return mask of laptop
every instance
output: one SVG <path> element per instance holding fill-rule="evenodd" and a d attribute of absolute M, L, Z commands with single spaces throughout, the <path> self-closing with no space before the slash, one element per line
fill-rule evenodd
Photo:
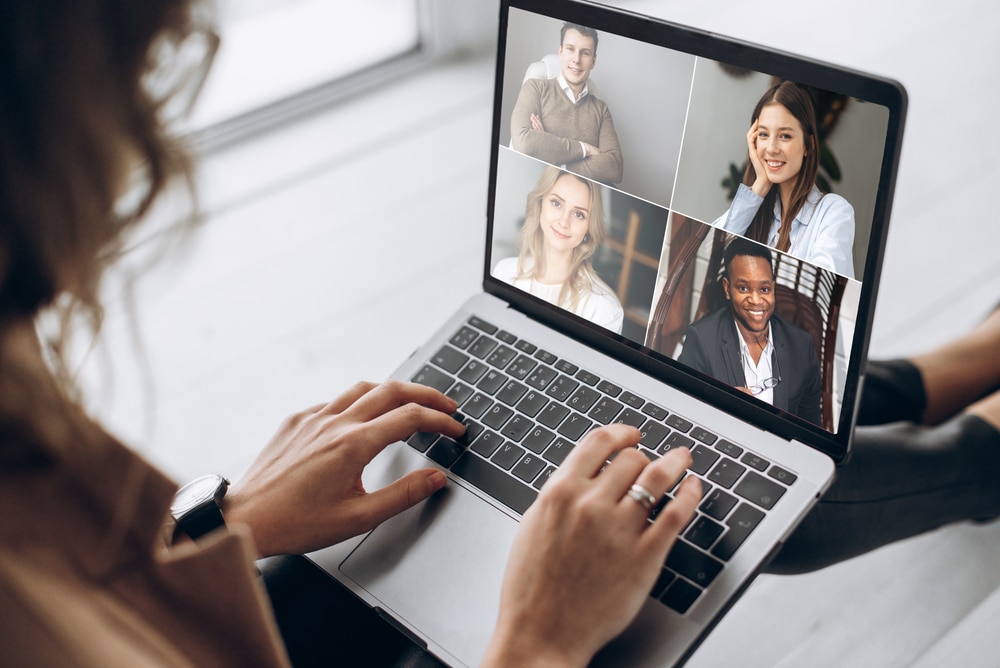
<path fill-rule="evenodd" d="M 834 478 L 836 466 L 847 461 L 864 369 L 905 117 L 906 91 L 893 81 L 603 5 L 575 0 L 501 0 L 482 287 L 393 376 L 434 386 L 456 399 L 469 433 L 460 441 L 425 433 L 391 445 L 367 467 L 365 484 L 376 489 L 414 468 L 435 465 L 449 472 L 446 489 L 364 535 L 306 556 L 404 633 L 448 665 L 478 665 L 496 620 L 503 570 L 519 519 L 570 450 L 593 428 L 617 421 L 641 430 L 640 449 L 653 460 L 676 446 L 690 447 L 694 463 L 688 473 L 702 478 L 703 498 L 696 516 L 681 534 L 636 621 L 594 659 L 598 665 L 674 665 L 683 663 L 775 554 Z M 840 251 L 817 255 L 812 247 L 770 251 L 774 280 L 770 367 L 756 380 L 744 364 L 739 382 L 693 362 L 694 337 L 707 350 L 702 321 L 729 307 L 721 277 L 725 247 L 750 233 L 725 229 L 741 193 L 752 111 L 766 89 L 786 79 L 808 93 L 818 123 L 818 185 L 827 195 L 803 204 L 801 234 L 813 233 L 832 202 L 853 214 L 853 225 L 836 235 Z M 586 51 L 588 29 L 597 30 L 596 51 L 579 54 L 565 83 L 589 69 L 586 94 L 576 100 L 587 137 L 555 137 L 555 149 L 532 143 L 531 131 L 555 135 L 558 113 L 547 107 L 538 130 L 525 110 L 561 104 L 561 29 L 572 23 L 573 51 Z M 573 256 L 572 280 L 546 284 L 533 263 Z M 549 238 L 539 222 L 547 206 L 586 223 Z M 777 333 L 776 316 L 794 330 L 810 355 L 794 355 Z M 789 147 L 769 167 L 798 159 Z"/>

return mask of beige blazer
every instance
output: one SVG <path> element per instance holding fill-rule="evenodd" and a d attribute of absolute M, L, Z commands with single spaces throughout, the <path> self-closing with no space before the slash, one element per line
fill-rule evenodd
<path fill-rule="evenodd" d="M 248 532 L 238 527 L 218 530 L 198 543 L 169 547 L 165 539 L 172 527 L 164 524 L 176 485 L 121 444 L 108 437 L 83 439 L 96 441 L 65 448 L 30 446 L 11 438 L 11 431 L 0 424 L 0 649 L 0 665 L 92 666 L 282 666 L 288 663 L 266 595 L 253 563 L 255 552 Z"/>

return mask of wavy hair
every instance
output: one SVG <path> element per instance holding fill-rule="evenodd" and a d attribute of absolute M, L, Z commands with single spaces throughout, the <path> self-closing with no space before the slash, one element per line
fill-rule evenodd
<path fill-rule="evenodd" d="M 540 222 L 540 215 L 544 198 L 552 189 L 560 178 L 566 177 L 576 179 L 587 187 L 590 195 L 588 232 L 582 243 L 573 250 L 570 272 L 560 292 L 558 305 L 575 312 L 583 297 L 592 292 L 594 285 L 603 283 L 592 267 L 592 258 L 606 237 L 601 187 L 596 183 L 578 175 L 551 166 L 546 168 L 527 197 L 524 224 L 519 232 L 518 241 L 520 249 L 518 261 L 518 279 L 533 279 L 545 272 L 544 235 Z"/>
<path fill-rule="evenodd" d="M 20 388 L 21 401 L 0 390 L 0 430 L 42 439 L 52 415 L 52 401 L 46 416 L 39 401 L 24 400 L 32 392 L 52 398 L 49 383 L 30 370 L 31 363 L 8 348 L 15 329 L 22 331 L 42 314 L 55 316 L 55 330 L 37 350 L 47 356 L 50 372 L 64 398 L 73 400 L 77 392 L 65 358 L 71 324 L 82 324 L 95 338 L 104 318 L 99 298 L 104 271 L 124 254 L 131 234 L 158 197 L 179 176 L 192 196 L 192 215 L 183 221 L 182 229 L 195 221 L 191 162 L 184 148 L 169 136 L 162 117 L 170 96 L 152 90 L 148 75 L 164 64 L 165 48 L 183 43 L 200 25 L 194 0 L 5 0 L 0 6 L 0 382 Z"/>
<path fill-rule="evenodd" d="M 788 211 L 781 211 L 781 221 L 776 249 L 787 253 L 790 247 L 790 234 L 792 222 L 801 209 L 816 182 L 819 166 L 818 134 L 813 103 L 808 90 L 788 80 L 776 83 L 766 91 L 755 106 L 751 120 L 751 125 L 758 119 L 764 107 L 774 104 L 780 104 L 798 121 L 803 131 L 806 151 L 801 168 L 795 182 Z M 767 245 L 775 206 L 780 206 L 780 188 L 772 187 L 754 217 L 746 233 L 747 237 Z M 743 181 L 748 186 L 753 184 L 757 176 L 752 160 L 748 159 Z"/>

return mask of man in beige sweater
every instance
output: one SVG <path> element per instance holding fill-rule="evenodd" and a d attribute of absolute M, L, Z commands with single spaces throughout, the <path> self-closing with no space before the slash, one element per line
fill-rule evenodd
<path fill-rule="evenodd" d="M 596 63 L 598 36 L 594 29 L 567 23 L 562 26 L 559 51 L 560 75 L 553 79 L 529 79 L 523 85 L 512 114 L 512 146 L 516 150 L 554 165 L 562 166 L 585 177 L 608 184 L 618 184 L 623 178 L 623 165 L 621 151 L 611 114 L 606 104 L 588 91 L 588 79 Z"/>

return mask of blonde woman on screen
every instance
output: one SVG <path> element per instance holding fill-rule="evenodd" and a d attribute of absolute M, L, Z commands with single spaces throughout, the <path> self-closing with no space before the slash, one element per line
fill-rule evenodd
<path fill-rule="evenodd" d="M 617 333 L 622 331 L 623 309 L 613 290 L 596 274 L 591 260 L 606 236 L 600 184 L 554 167 L 548 167 L 527 197 L 525 222 L 518 236 L 519 256 L 502 259 L 493 270 L 494 276 L 516 287 Z"/>

